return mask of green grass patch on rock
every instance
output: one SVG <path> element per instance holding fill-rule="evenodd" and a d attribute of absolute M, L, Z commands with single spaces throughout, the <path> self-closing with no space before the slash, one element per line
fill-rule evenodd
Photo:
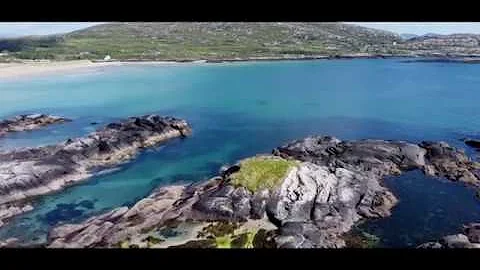
<path fill-rule="evenodd" d="M 215 240 L 216 244 L 216 248 L 231 248 L 231 245 L 232 239 L 231 235 L 226 235 L 224 236 L 216 237 Z"/>
<path fill-rule="evenodd" d="M 129 242 L 128 240 L 124 240 L 124 241 L 119 242 L 116 246 L 123 249 L 129 248 Z"/>
<path fill-rule="evenodd" d="M 233 238 L 233 240 L 231 242 L 231 248 L 254 248 L 253 242 L 255 237 L 257 233 L 257 230 L 253 229 L 255 230 L 248 231 L 237 236 Z"/>
<path fill-rule="evenodd" d="M 230 175 L 232 184 L 236 186 L 243 186 L 252 192 L 265 188 L 270 189 L 277 186 L 286 176 L 290 169 L 296 165 L 295 161 L 286 160 L 281 158 L 266 156 L 259 156 L 242 160 L 240 163 L 240 170 Z"/>
<path fill-rule="evenodd" d="M 147 247 L 151 247 L 156 245 L 160 243 L 165 241 L 165 240 L 155 237 L 151 235 L 147 236 L 144 240 L 143 238 L 143 242 L 147 242 Z"/>
<path fill-rule="evenodd" d="M 221 221 L 214 223 L 210 224 L 204 228 L 203 228 L 201 232 L 199 232 L 198 237 L 212 238 L 225 236 L 226 235 L 233 234 L 235 230 L 239 227 L 239 224 L 235 223 L 228 222 L 222 221 Z"/>

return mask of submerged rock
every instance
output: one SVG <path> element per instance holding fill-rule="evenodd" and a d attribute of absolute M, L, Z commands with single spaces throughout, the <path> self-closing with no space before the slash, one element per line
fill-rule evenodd
<path fill-rule="evenodd" d="M 26 148 L 0 153 L 0 205 L 25 199 L 37 195 L 45 194 L 60 189 L 70 184 L 88 178 L 94 171 L 116 165 L 131 158 L 143 148 L 154 146 L 169 139 L 185 136 L 190 133 L 190 126 L 183 120 L 155 115 L 147 115 L 140 117 L 132 117 L 122 122 L 110 124 L 103 128 L 84 137 L 73 139 L 55 145 L 33 148 Z"/>
<path fill-rule="evenodd" d="M 472 139 L 467 139 L 463 141 L 465 142 L 464 143 L 469 146 L 478 149 L 476 150 L 480 149 L 480 140 Z"/>
<path fill-rule="evenodd" d="M 118 243 L 130 239 L 145 238 L 145 233 L 171 222 L 203 222 L 222 221 L 242 224 L 267 217 L 269 222 L 278 229 L 264 228 L 263 236 L 268 229 L 269 246 L 281 248 L 339 248 L 347 246 L 344 237 L 360 219 L 387 217 L 397 202 L 396 198 L 382 183 L 383 176 L 399 174 L 407 170 L 420 169 L 426 173 L 476 185 L 479 180 L 472 172 L 478 165 L 468 159 L 464 153 L 444 143 L 424 142 L 418 145 L 400 141 L 363 140 L 355 141 L 341 141 L 335 137 L 324 137 L 311 137 L 289 143 L 273 150 L 274 160 L 295 160 L 276 185 L 269 185 L 268 188 L 249 189 L 241 184 L 249 181 L 233 181 L 234 173 L 242 173 L 242 162 L 221 170 L 220 175 L 205 182 L 184 186 L 163 187 L 159 189 L 127 210 L 116 210 L 101 216 L 92 218 L 78 225 L 63 225 L 52 230 L 49 236 L 49 247 L 79 247 L 114 246 Z M 460 236 L 454 239 L 444 239 L 451 246 L 466 245 L 464 237 Z M 212 240 L 199 240 L 191 242 L 186 246 L 195 246 L 201 242 L 204 247 L 214 247 Z M 477 236 L 477 226 L 466 233 L 473 239 Z M 433 243 L 432 247 L 444 244 Z M 263 156 L 271 161 L 273 157 Z M 254 165 L 261 166 L 262 162 Z"/>
<path fill-rule="evenodd" d="M 57 116 L 42 114 L 26 114 L 24 115 L 20 115 L 15 117 L 11 119 L 0 121 L 0 137 L 8 133 L 13 132 L 17 132 L 34 130 L 48 125 L 70 121 L 69 119 Z"/>

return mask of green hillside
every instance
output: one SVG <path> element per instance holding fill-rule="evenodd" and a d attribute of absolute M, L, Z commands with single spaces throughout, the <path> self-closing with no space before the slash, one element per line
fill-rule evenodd
<path fill-rule="evenodd" d="M 102 59 L 109 54 L 113 59 L 164 60 L 216 59 L 254 57 L 271 57 L 289 55 L 334 55 L 356 53 L 403 53 L 391 44 L 403 42 L 401 37 L 393 33 L 340 23 L 206 23 L 176 22 L 174 23 L 115 23 L 99 25 L 62 35 L 43 37 L 0 40 L 0 51 L 7 52 L 7 56 L 3 55 L 4 58 L 69 60 L 78 59 Z"/>

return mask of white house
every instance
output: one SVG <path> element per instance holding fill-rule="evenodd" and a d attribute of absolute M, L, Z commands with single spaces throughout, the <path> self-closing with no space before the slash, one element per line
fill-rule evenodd
<path fill-rule="evenodd" d="M 104 61 L 110 61 L 111 59 L 110 55 L 106 55 L 104 58 Z"/>

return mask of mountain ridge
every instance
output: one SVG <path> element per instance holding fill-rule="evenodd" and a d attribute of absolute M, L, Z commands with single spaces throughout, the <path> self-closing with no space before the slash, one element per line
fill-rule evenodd
<path fill-rule="evenodd" d="M 172 60 L 197 60 L 204 59 L 211 60 L 232 59 L 322 56 L 332 57 L 346 55 L 435 56 L 456 55 L 460 56 L 480 54 L 480 35 L 464 34 L 425 36 L 418 36 L 405 40 L 401 35 L 388 31 L 369 28 L 348 23 L 278 22 L 187 22 L 123 23 L 101 24 L 63 34 L 45 36 L 10 39 L 0 39 L 0 52 L 8 51 L 2 59 L 37 59 L 70 60 L 80 59 L 101 60 L 108 55 L 117 60 L 137 60 L 141 61 Z"/>

